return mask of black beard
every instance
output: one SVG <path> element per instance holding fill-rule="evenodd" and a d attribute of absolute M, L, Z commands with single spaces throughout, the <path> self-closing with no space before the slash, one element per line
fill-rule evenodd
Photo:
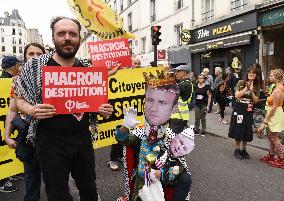
<path fill-rule="evenodd" d="M 69 59 L 74 58 L 79 48 L 79 46 L 73 46 L 75 47 L 74 51 L 70 52 L 64 52 L 61 47 L 62 46 L 60 46 L 57 44 L 55 44 L 55 48 L 58 55 L 63 58 L 65 59 Z"/>

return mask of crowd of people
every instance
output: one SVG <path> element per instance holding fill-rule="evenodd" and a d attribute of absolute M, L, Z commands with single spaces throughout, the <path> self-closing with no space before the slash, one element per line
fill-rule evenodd
<path fill-rule="evenodd" d="M 233 155 L 238 159 L 251 159 L 247 149 L 247 143 L 253 140 L 253 107 L 258 101 L 262 85 L 259 69 L 256 65 L 249 68 L 244 79 L 237 82 L 236 77 L 230 67 L 224 70 L 220 67 L 216 67 L 214 76 L 210 75 L 210 68 L 203 68 L 201 73 L 196 76 L 188 65 L 181 65 L 158 75 L 159 79 L 165 79 L 161 83 L 153 84 L 151 78 L 144 76 L 147 85 L 145 97 L 145 122 L 143 127 L 136 128 L 136 110 L 132 108 L 126 108 L 123 124 L 116 129 L 116 138 L 119 144 L 111 145 L 110 160 L 107 164 L 113 170 L 118 170 L 117 162 L 123 157 L 127 157 L 122 150 L 128 147 L 136 147 L 132 152 L 134 160 L 131 167 L 136 167 L 137 175 L 125 165 L 124 175 L 127 182 L 125 186 L 126 197 L 120 199 L 137 201 L 146 196 L 143 192 L 144 186 L 160 182 L 166 190 L 165 194 L 175 201 L 189 200 L 191 184 L 191 175 L 186 163 L 185 155 L 190 153 L 194 147 L 194 134 L 205 137 L 208 131 L 206 125 L 206 114 L 212 112 L 213 103 L 218 105 L 216 113 L 220 115 L 220 124 L 230 124 L 228 136 L 235 140 L 235 149 Z M 24 163 L 25 195 L 23 200 L 40 201 L 41 176 L 45 184 L 45 191 L 49 201 L 72 201 L 69 189 L 68 182 L 70 173 L 75 180 L 82 201 L 94 201 L 99 200 L 96 183 L 95 160 L 92 143 L 96 130 L 97 123 L 96 118 L 97 113 L 107 118 L 113 111 L 113 106 L 109 104 L 102 104 L 96 113 L 69 114 L 57 115 L 55 107 L 49 104 L 42 104 L 42 66 L 62 66 L 85 67 L 92 66 L 88 60 L 82 60 L 75 57 L 80 45 L 80 35 L 81 25 L 76 19 L 57 17 L 51 21 L 52 38 L 56 49 L 46 54 L 44 48 L 38 44 L 32 43 L 27 45 L 24 52 L 24 63 L 22 71 L 20 61 L 15 57 L 7 56 L 2 61 L 2 73 L 1 78 L 13 78 L 10 103 L 5 125 L 5 141 L 9 147 L 16 150 L 17 157 Z M 269 154 L 259 159 L 273 167 L 284 168 L 283 151 L 279 133 L 284 130 L 282 119 L 284 115 L 283 105 L 284 99 L 283 70 L 276 69 L 271 71 L 270 80 L 275 86 L 267 100 L 267 113 L 257 133 L 260 137 L 263 130 L 268 128 L 268 136 L 270 148 Z M 10 179 L 2 179 L 0 183 L 0 192 L 13 192 L 18 189 L 11 183 Z M 225 110 L 231 99 L 233 110 L 230 123 L 224 119 Z M 189 124 L 189 112 L 192 108 L 195 113 L 194 129 Z M 19 130 L 19 136 L 16 141 L 10 137 L 15 128 Z M 141 64 L 140 59 L 134 58 L 132 68 L 138 68 Z M 115 73 L 118 69 L 114 69 L 109 76 Z"/>

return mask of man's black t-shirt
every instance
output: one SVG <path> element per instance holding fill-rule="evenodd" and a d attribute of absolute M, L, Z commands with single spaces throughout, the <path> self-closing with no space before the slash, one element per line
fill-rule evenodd
<path fill-rule="evenodd" d="M 80 142 L 84 141 L 84 139 L 90 139 L 89 122 L 89 113 L 85 113 L 80 121 L 72 114 L 63 114 L 55 115 L 54 117 L 42 120 L 40 120 L 37 132 L 37 134 L 42 135 L 47 135 L 67 137 L 75 137 Z M 62 66 L 56 62 L 52 57 L 47 64 L 47 66 Z M 78 61 L 76 61 L 73 66 L 78 67 L 83 67 L 83 65 Z"/>
<path fill-rule="evenodd" d="M 196 106 L 201 107 L 206 106 L 208 102 L 208 96 L 207 92 L 210 91 L 210 86 L 206 85 L 204 87 L 200 88 L 199 89 L 198 84 L 195 91 L 195 96 Z"/>

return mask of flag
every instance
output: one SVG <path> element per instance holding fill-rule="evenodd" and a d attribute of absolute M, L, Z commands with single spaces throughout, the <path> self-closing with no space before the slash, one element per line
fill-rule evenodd
<path fill-rule="evenodd" d="M 124 30 L 122 18 L 102 0 L 67 0 L 70 8 L 76 16 L 79 21 L 90 31 L 95 34 L 99 37 L 103 39 L 124 38 L 135 38 L 135 35 L 131 33 Z"/>

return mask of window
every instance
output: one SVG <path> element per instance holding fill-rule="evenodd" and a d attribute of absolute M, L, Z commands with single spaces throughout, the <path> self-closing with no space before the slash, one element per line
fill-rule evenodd
<path fill-rule="evenodd" d="M 150 0 L 150 22 L 154 22 L 156 19 L 156 4 L 155 0 Z"/>
<path fill-rule="evenodd" d="M 114 9 L 116 13 L 117 11 L 117 2 L 118 1 L 114 0 Z"/>
<path fill-rule="evenodd" d="M 23 47 L 19 47 L 19 53 L 23 53 L 22 48 Z"/>
<path fill-rule="evenodd" d="M 176 7 L 175 5 L 176 10 L 181 9 L 183 6 L 183 0 L 176 0 L 175 4 L 176 2 Z"/>
<path fill-rule="evenodd" d="M 128 0 L 128 5 L 132 4 L 131 3 L 131 0 Z"/>
<path fill-rule="evenodd" d="M 120 11 L 123 11 L 123 0 L 120 0 Z"/>
<path fill-rule="evenodd" d="M 247 0 L 231 0 L 231 10 L 234 11 L 239 10 L 244 8 L 244 6 L 248 4 Z"/>
<path fill-rule="evenodd" d="M 16 46 L 13 46 L 13 52 L 15 55 L 16 51 Z"/>
<path fill-rule="evenodd" d="M 3 33 L 4 32 L 4 28 L 1 28 L 1 32 Z"/>
<path fill-rule="evenodd" d="M 21 29 L 18 29 L 18 32 L 21 37 L 22 35 Z"/>
<path fill-rule="evenodd" d="M 12 35 L 15 35 L 15 29 L 13 27 L 12 31 Z"/>
<path fill-rule="evenodd" d="M 16 40 L 14 36 L 12 39 L 12 44 L 16 44 Z"/>
<path fill-rule="evenodd" d="M 19 44 L 22 44 L 22 40 L 23 39 L 19 38 Z"/>
<path fill-rule="evenodd" d="M 202 8 L 202 21 L 205 22 L 210 21 L 214 16 L 214 0 L 201 0 L 203 1 Z"/>
<path fill-rule="evenodd" d="M 5 39 L 4 41 L 4 37 L 1 38 L 2 43 L 4 43 Z"/>
<path fill-rule="evenodd" d="M 128 40 L 130 49 L 130 55 L 133 55 L 133 44 L 132 40 Z"/>
<path fill-rule="evenodd" d="M 181 37 L 181 33 L 183 29 L 183 25 L 181 24 L 177 24 L 179 25 L 175 25 L 174 30 L 175 28 L 176 36 L 176 45 L 181 46 L 182 44 Z"/>
<path fill-rule="evenodd" d="M 131 32 L 132 30 L 132 13 L 129 13 L 128 16 L 128 31 Z"/>
<path fill-rule="evenodd" d="M 141 54 L 144 54 L 145 53 L 146 45 L 146 37 L 142 37 L 144 38 L 141 38 Z"/>
<path fill-rule="evenodd" d="M 5 46 L 2 46 L 2 52 L 5 52 Z"/>

